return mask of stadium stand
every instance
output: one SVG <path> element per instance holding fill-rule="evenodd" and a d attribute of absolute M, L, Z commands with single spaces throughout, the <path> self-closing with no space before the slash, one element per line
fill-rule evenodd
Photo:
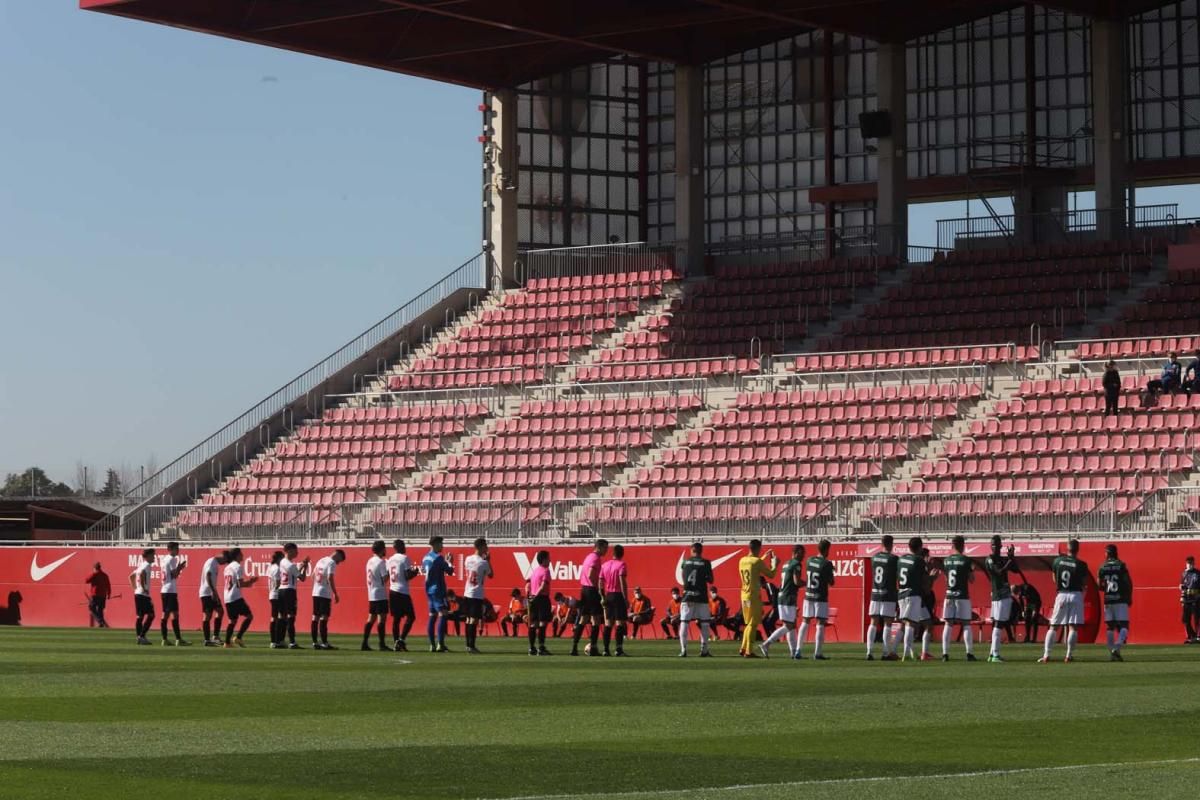
<path fill-rule="evenodd" d="M 1108 303 L 1111 292 L 1128 288 L 1131 273 L 1148 271 L 1159 243 L 1148 241 L 1129 246 L 1105 243 L 957 251 L 937 255 L 931 264 L 912 267 L 904 284 L 891 288 L 883 299 L 858 318 L 846 321 L 836 334 L 819 343 L 824 351 L 857 351 L 889 348 L 937 348 L 939 363 L 959 363 L 1009 355 L 995 349 L 978 352 L 978 345 L 996 342 L 1029 343 L 1017 352 L 1019 361 L 1037 357 L 1030 331 L 1065 332 L 1076 330 Z"/>

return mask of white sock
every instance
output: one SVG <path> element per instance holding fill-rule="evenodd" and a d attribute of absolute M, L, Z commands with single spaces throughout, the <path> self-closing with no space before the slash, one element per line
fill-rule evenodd
<path fill-rule="evenodd" d="M 700 620 L 699 624 L 701 649 L 703 652 L 707 651 L 709 638 L 709 623 Z"/>
<path fill-rule="evenodd" d="M 1066 655 L 1068 658 L 1072 656 L 1078 637 L 1077 631 L 1073 628 L 1069 630 L 1066 639 Z"/>
<path fill-rule="evenodd" d="M 931 630 L 930 626 L 926 625 L 923 631 L 921 641 L 921 648 L 922 656 L 928 654 L 931 640 Z"/>
<path fill-rule="evenodd" d="M 787 630 L 786 641 L 789 650 L 789 654 L 794 656 L 797 651 L 798 644 L 797 646 L 798 633 L 796 629 L 792 628 Z"/>
<path fill-rule="evenodd" d="M 1119 651 L 1125 644 L 1127 640 L 1128 636 L 1128 628 L 1122 628 L 1119 632 L 1116 648 Z"/>
<path fill-rule="evenodd" d="M 775 642 L 785 637 L 791 629 L 785 625 L 781 625 L 774 630 L 770 636 L 764 643 L 764 647 L 768 647 Z"/>
<path fill-rule="evenodd" d="M 901 635 L 901 631 L 896 629 L 892 623 L 886 623 L 884 633 L 884 645 L 886 653 L 892 655 L 896 653 L 898 643 Z"/>
<path fill-rule="evenodd" d="M 972 630 L 969 624 L 967 624 L 962 627 L 964 644 L 965 644 L 966 655 L 973 655 L 973 635 Z"/>
<path fill-rule="evenodd" d="M 1052 627 L 1047 631 L 1044 648 L 1044 657 L 1049 658 L 1051 652 L 1056 638 L 1056 629 Z"/>
<path fill-rule="evenodd" d="M 809 623 L 806 621 L 800 625 L 797 637 L 797 641 L 795 651 L 798 655 L 801 653 L 805 642 L 807 641 L 807 636 L 809 627 Z"/>
<path fill-rule="evenodd" d="M 991 650 L 990 655 L 995 656 L 999 656 L 1002 633 L 998 627 L 994 627 L 992 632 L 991 643 Z"/>
<path fill-rule="evenodd" d="M 1111 651 L 1114 647 L 1114 630 L 1110 628 L 1106 633 L 1106 645 Z"/>
<path fill-rule="evenodd" d="M 822 655 L 826 626 L 824 622 L 818 622 L 815 636 L 814 655 Z"/>
<path fill-rule="evenodd" d="M 681 652 L 686 651 L 689 633 L 689 623 L 685 622 L 680 622 L 678 637 L 680 644 Z"/>
<path fill-rule="evenodd" d="M 903 637 L 903 653 L 905 657 L 911 657 L 913 653 L 913 644 L 915 631 L 911 625 L 907 624 L 904 626 Z"/>
<path fill-rule="evenodd" d="M 945 624 L 943 628 L 942 641 L 942 655 L 947 655 L 949 651 L 952 638 L 952 626 L 949 624 Z"/>
<path fill-rule="evenodd" d="M 875 640 L 877 629 L 876 623 L 872 620 L 867 629 L 866 638 L 867 655 L 869 656 L 873 655 Z"/>

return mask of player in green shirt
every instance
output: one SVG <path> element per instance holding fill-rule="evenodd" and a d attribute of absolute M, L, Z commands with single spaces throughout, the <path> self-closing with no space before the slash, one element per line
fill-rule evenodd
<path fill-rule="evenodd" d="M 1071 539 L 1068 543 L 1068 554 L 1058 556 L 1052 564 L 1052 575 L 1058 591 L 1045 642 L 1044 653 L 1038 663 L 1049 663 L 1058 629 L 1065 629 L 1067 651 L 1064 661 L 1068 663 L 1074 661 L 1073 654 L 1078 635 L 1078 627 L 1083 624 L 1083 593 L 1089 573 L 1087 563 L 1078 558 L 1079 540 Z"/>
<path fill-rule="evenodd" d="M 764 643 L 760 645 L 760 651 L 764 658 L 769 657 L 769 648 L 772 643 L 786 637 L 790 657 L 794 658 L 797 650 L 796 637 L 797 604 L 799 592 L 804 586 L 804 559 L 805 549 L 803 545 L 798 544 L 793 547 L 792 557 L 782 569 L 780 573 L 780 583 L 776 603 L 778 617 L 782 625 L 774 630 Z"/>
<path fill-rule="evenodd" d="M 1106 548 L 1106 560 L 1101 566 L 1098 572 L 1098 584 L 1104 596 L 1105 618 L 1107 628 L 1106 639 L 1111 661 L 1123 661 L 1121 650 L 1127 640 L 1129 619 L 1129 609 L 1132 604 L 1133 584 L 1126 564 L 1118 558 L 1118 550 L 1116 544 L 1108 544 Z"/>
<path fill-rule="evenodd" d="M 1011 629 L 1013 598 L 1008 576 L 1011 572 L 1020 575 L 1023 581 L 1028 583 L 1016 562 L 1014 548 L 1010 545 L 1006 552 L 1002 552 L 1002 538 L 996 534 L 991 541 L 991 554 L 984 560 L 984 570 L 989 578 L 991 594 L 991 606 L 992 634 L 988 661 L 992 663 L 1001 663 L 1005 660 L 999 655 L 1003 632 L 1009 629 L 1010 641 L 1014 641 Z"/>
<path fill-rule="evenodd" d="M 974 580 L 974 566 L 972 560 L 964 555 L 965 541 L 964 536 L 958 535 L 952 538 L 953 553 L 943 559 L 942 572 L 945 576 L 946 586 L 943 605 L 942 661 L 949 661 L 949 651 L 953 636 L 953 628 L 957 625 L 961 632 L 965 648 L 967 661 L 972 662 L 977 660 L 973 653 L 973 638 L 970 626 L 973 613 L 970 598 L 969 586 Z"/>
<path fill-rule="evenodd" d="M 877 636 L 882 636 L 884 653 L 881 660 L 896 660 L 896 638 L 888 633 L 892 622 L 897 616 L 898 591 L 897 586 L 897 569 L 898 557 L 892 552 L 894 539 L 891 535 L 884 535 L 881 541 L 882 550 L 872 556 L 868 566 L 871 580 L 871 593 L 868 614 L 871 620 L 867 630 L 866 642 L 867 648 L 866 661 L 874 660 L 874 650 Z"/>
<path fill-rule="evenodd" d="M 711 615 L 708 603 L 708 587 L 714 580 L 711 562 L 703 557 L 703 544 L 695 541 L 691 546 L 690 557 L 683 561 L 680 568 L 683 587 L 683 592 L 680 613 L 679 639 L 681 648 L 680 657 L 686 657 L 689 623 L 696 620 L 699 629 L 701 648 L 700 657 L 710 657 L 708 644 Z"/>
<path fill-rule="evenodd" d="M 914 660 L 913 644 L 917 631 L 923 628 L 930 618 L 929 609 L 924 608 L 923 597 L 928 579 L 927 564 L 922 556 L 923 542 L 920 537 L 913 537 L 909 542 L 909 553 L 899 559 L 897 565 L 897 580 L 900 618 L 904 621 L 903 660 Z"/>
<path fill-rule="evenodd" d="M 809 558 L 806 564 L 806 575 L 804 599 L 801 615 L 803 621 L 799 628 L 794 656 L 797 660 L 803 658 L 802 651 L 810 625 L 815 622 L 815 627 L 813 660 L 828 660 L 822 652 L 828 615 L 828 598 L 829 590 L 835 583 L 835 571 L 833 562 L 828 559 L 831 542 L 827 539 L 822 539 L 818 544 L 818 555 Z"/>

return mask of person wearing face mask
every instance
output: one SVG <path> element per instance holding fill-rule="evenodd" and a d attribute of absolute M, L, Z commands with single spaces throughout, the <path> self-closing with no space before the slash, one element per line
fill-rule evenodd
<path fill-rule="evenodd" d="M 1182 621 L 1185 627 L 1186 635 L 1185 644 L 1197 643 L 1198 626 L 1200 622 L 1200 571 L 1196 568 L 1194 556 L 1189 555 L 1186 559 L 1186 566 L 1182 575 L 1180 587 L 1182 610 Z"/>

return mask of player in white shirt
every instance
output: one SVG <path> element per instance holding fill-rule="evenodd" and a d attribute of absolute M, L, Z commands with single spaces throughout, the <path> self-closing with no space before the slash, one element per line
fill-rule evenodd
<path fill-rule="evenodd" d="M 366 565 L 365 576 L 368 599 L 368 618 L 364 628 L 361 650 L 370 651 L 369 639 L 372 629 L 377 627 L 380 651 L 392 651 L 385 641 L 385 631 L 388 608 L 389 575 L 387 563 L 384 558 L 386 554 L 386 546 L 384 540 L 376 540 L 372 545 L 372 554 Z"/>
<path fill-rule="evenodd" d="M 268 597 L 271 611 L 270 634 L 270 649 L 277 649 L 284 648 L 283 633 L 286 629 L 286 621 L 281 627 L 281 607 L 279 597 L 279 590 L 281 579 L 281 573 L 280 564 L 284 558 L 284 552 L 280 550 L 272 553 L 271 564 L 267 569 Z"/>
<path fill-rule="evenodd" d="M 280 614 L 275 640 L 282 645 L 286 632 L 288 649 L 300 649 L 295 640 L 295 621 L 298 611 L 298 601 L 297 588 L 299 583 L 306 580 L 309 573 L 310 561 L 307 556 L 299 563 L 297 544 L 289 542 L 283 546 L 284 556 L 280 563 L 280 583 L 278 591 Z"/>
<path fill-rule="evenodd" d="M 485 616 L 486 607 L 485 598 L 485 582 L 495 574 L 490 563 L 490 555 L 487 541 L 481 537 L 474 541 L 475 553 L 467 557 L 464 562 L 464 575 L 463 606 L 466 628 L 466 652 L 476 654 L 480 652 L 476 646 L 478 626 Z"/>
<path fill-rule="evenodd" d="M 228 563 L 229 550 L 205 560 L 200 579 L 199 596 L 203 613 L 202 626 L 204 646 L 218 647 L 222 644 L 220 636 L 224 614 L 219 583 L 221 579 L 221 567 Z"/>
<path fill-rule="evenodd" d="M 420 573 L 406 554 L 406 546 L 404 540 L 398 539 L 393 542 L 394 553 L 386 563 L 389 577 L 389 609 L 392 619 L 392 629 L 393 647 L 398 652 L 407 651 L 406 638 L 415 621 L 415 613 L 410 594 L 409 581 Z"/>
<path fill-rule="evenodd" d="M 243 636 L 252 623 L 253 615 L 242 594 L 242 589 L 252 587 L 257 581 L 256 577 L 246 577 L 241 562 L 244 557 L 240 548 L 233 548 L 230 552 L 229 561 L 224 570 L 224 599 L 229 621 L 226 630 L 223 648 L 244 647 Z M 242 622 L 235 638 L 234 631 L 240 618 Z"/>
<path fill-rule="evenodd" d="M 313 570 L 313 578 L 312 597 L 313 607 L 311 631 L 314 650 L 331 650 L 338 649 L 328 643 L 328 620 L 334 603 L 341 602 L 336 586 L 335 575 L 337 566 L 345 560 L 345 552 L 338 548 L 331 555 L 319 559 Z"/>
<path fill-rule="evenodd" d="M 150 643 L 146 636 L 154 620 L 155 613 L 150 594 L 150 585 L 152 568 L 156 552 L 151 547 L 142 551 L 142 561 L 129 576 L 129 581 L 134 593 L 136 621 L 136 642 L 140 645 L 149 645 Z"/>
<path fill-rule="evenodd" d="M 168 553 L 161 566 L 161 591 L 160 595 L 162 612 L 161 623 L 162 644 L 168 647 L 168 619 L 171 619 L 175 646 L 189 646 L 191 643 L 182 639 L 180 629 L 177 581 L 187 563 L 179 558 L 179 546 L 177 542 L 171 541 L 166 545 Z"/>

